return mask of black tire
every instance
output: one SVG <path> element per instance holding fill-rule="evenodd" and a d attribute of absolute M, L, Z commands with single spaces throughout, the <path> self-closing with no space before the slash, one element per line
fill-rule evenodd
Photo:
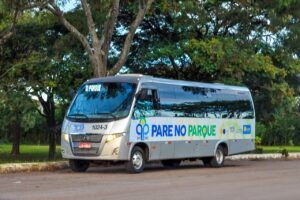
<path fill-rule="evenodd" d="M 219 168 L 224 166 L 225 157 L 225 153 L 224 150 L 222 146 L 218 146 L 214 157 L 210 160 L 210 166 L 215 168 Z"/>
<path fill-rule="evenodd" d="M 90 164 L 90 162 L 86 160 L 69 160 L 69 165 L 72 171 L 75 172 L 84 172 L 89 168 Z"/>
<path fill-rule="evenodd" d="M 130 173 L 141 173 L 143 171 L 145 164 L 145 154 L 143 149 L 137 146 L 132 149 L 130 159 L 126 164 L 126 170 Z"/>
<path fill-rule="evenodd" d="M 164 167 L 169 167 L 167 168 L 174 167 L 179 167 L 179 166 L 181 162 L 181 160 L 162 160 L 161 162 Z"/>
<path fill-rule="evenodd" d="M 211 167 L 210 163 L 213 158 L 211 157 L 205 157 L 207 158 L 202 158 L 202 160 L 204 167 Z"/>

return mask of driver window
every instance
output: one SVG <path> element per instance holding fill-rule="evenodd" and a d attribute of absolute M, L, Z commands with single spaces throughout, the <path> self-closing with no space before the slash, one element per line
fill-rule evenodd
<path fill-rule="evenodd" d="M 157 104 L 156 91 L 157 90 L 147 89 L 142 89 L 140 93 L 137 98 L 134 109 L 133 118 L 137 119 L 141 117 L 152 117 L 156 115 L 156 111 L 155 107 L 158 107 L 154 104 Z"/>

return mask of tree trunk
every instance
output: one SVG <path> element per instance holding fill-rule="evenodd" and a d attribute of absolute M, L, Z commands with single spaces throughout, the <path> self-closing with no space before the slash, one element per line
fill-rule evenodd
<path fill-rule="evenodd" d="M 55 158 L 56 150 L 56 128 L 55 111 L 55 106 L 53 98 L 50 98 L 48 102 L 47 102 L 48 104 L 49 112 L 47 116 L 48 136 L 49 136 L 49 147 L 48 158 L 49 160 L 53 160 Z"/>
<path fill-rule="evenodd" d="M 11 155 L 14 156 L 14 157 L 19 155 L 20 153 L 20 135 L 21 129 L 19 121 L 17 121 L 17 122 L 12 128 L 11 126 L 12 140 L 12 144 Z"/>
<path fill-rule="evenodd" d="M 89 59 L 93 70 L 93 73 L 94 77 L 102 77 L 106 76 L 107 72 L 107 59 L 104 59 L 106 58 L 100 56 L 99 58 L 96 54 L 92 54 L 94 55 L 89 55 Z"/>
<path fill-rule="evenodd" d="M 49 160 L 53 160 L 55 158 L 56 148 L 56 135 L 57 129 L 56 129 L 55 110 L 55 104 L 53 94 L 49 94 L 47 98 L 47 100 L 45 100 L 40 96 L 38 96 L 39 101 L 41 104 L 43 108 L 43 113 L 39 112 L 43 117 L 45 117 L 47 123 L 48 135 L 48 141 L 49 147 L 48 158 Z"/>
<path fill-rule="evenodd" d="M 49 127 L 49 147 L 48 158 L 49 160 L 53 160 L 55 159 L 56 151 L 56 132 L 55 127 Z"/>
<path fill-rule="evenodd" d="M 102 33 L 101 38 L 98 37 L 96 28 L 89 3 L 87 0 L 81 0 L 81 5 L 85 15 L 88 29 L 89 36 L 91 37 L 91 41 L 88 40 L 86 35 L 78 30 L 75 26 L 66 19 L 64 13 L 56 3 L 56 1 L 50 1 L 47 3 L 39 3 L 36 5 L 42 9 L 46 9 L 56 15 L 60 21 L 83 46 L 89 56 L 89 60 L 93 70 L 94 77 L 101 77 L 109 75 L 114 75 L 118 73 L 121 68 L 125 63 L 129 54 L 130 48 L 136 31 L 138 27 L 142 21 L 146 13 L 150 8 L 154 0 L 143 0 L 139 1 L 139 10 L 135 18 L 131 24 L 125 40 L 118 60 L 113 67 L 109 71 L 107 68 L 107 61 L 112 38 L 115 28 L 117 20 L 119 13 L 120 0 L 111 1 L 111 9 L 107 16 L 108 17 L 107 21 L 103 25 L 103 29 Z"/>

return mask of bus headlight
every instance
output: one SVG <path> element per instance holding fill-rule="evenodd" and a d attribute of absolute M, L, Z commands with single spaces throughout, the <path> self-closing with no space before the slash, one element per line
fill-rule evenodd
<path fill-rule="evenodd" d="M 125 135 L 125 133 L 117 133 L 115 134 L 111 134 L 107 135 L 106 139 L 106 143 L 110 142 L 116 139 Z"/>
<path fill-rule="evenodd" d="M 67 142 L 69 142 L 69 134 L 63 133 L 62 134 L 62 138 Z"/>

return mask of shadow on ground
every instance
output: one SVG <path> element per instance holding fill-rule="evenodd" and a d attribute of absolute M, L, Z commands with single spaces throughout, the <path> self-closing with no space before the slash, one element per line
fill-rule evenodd
<path fill-rule="evenodd" d="M 164 171 L 188 170 L 197 169 L 213 170 L 217 170 L 217 168 L 213 168 L 205 167 L 204 166 L 201 162 L 195 162 L 189 163 L 191 162 L 185 162 L 181 163 L 181 165 L 177 167 L 165 167 L 161 165 L 158 161 L 158 163 L 148 163 L 145 167 L 144 171 L 141 173 L 154 173 Z M 128 173 L 125 168 L 124 164 L 118 164 L 120 165 L 112 166 L 92 165 L 88 170 L 87 172 L 83 172 L 88 174 L 95 173 L 103 173 L 124 174 L 128 174 Z M 229 168 L 242 167 L 245 165 L 244 164 L 234 161 L 228 161 L 223 168 Z M 70 169 L 66 169 L 61 171 L 63 173 L 73 173 Z"/>

